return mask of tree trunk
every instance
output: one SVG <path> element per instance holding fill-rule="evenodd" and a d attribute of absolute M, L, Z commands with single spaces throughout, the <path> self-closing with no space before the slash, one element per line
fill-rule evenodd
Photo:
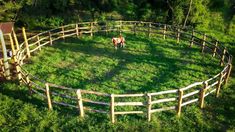
<path fill-rule="evenodd" d="M 193 1 L 194 0 L 190 0 L 190 3 L 188 11 L 184 22 L 183 28 L 185 28 L 188 18 L 188 17 L 190 13 L 191 8 Z"/>
<path fill-rule="evenodd" d="M 168 7 L 170 8 L 168 10 L 167 23 L 170 21 L 173 21 L 174 11 L 173 13 L 174 10 L 169 1 L 169 0 L 166 1 Z"/>

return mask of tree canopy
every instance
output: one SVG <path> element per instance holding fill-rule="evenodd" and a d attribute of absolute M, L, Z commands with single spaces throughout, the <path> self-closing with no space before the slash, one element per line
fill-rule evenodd
<path fill-rule="evenodd" d="M 221 14 L 217 20 L 222 19 L 226 26 L 231 26 L 231 21 L 234 21 L 235 8 L 235 4 L 234 0 L 137 0 L 139 1 L 133 0 L 78 0 L 18 0 L 0 0 L 0 21 L 14 21 L 17 23 L 26 25 L 33 28 L 37 27 L 50 26 L 57 26 L 62 24 L 80 21 L 101 20 L 119 19 L 130 20 L 142 20 L 149 21 L 160 22 L 178 25 L 187 25 L 196 26 L 200 25 L 207 26 L 212 22 L 214 22 L 213 18 L 211 18 L 215 12 Z"/>

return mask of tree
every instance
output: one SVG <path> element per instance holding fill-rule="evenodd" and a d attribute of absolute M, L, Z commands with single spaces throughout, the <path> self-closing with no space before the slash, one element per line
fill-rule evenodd
<path fill-rule="evenodd" d="M 166 1 L 168 8 L 168 13 L 166 21 L 167 19 L 167 23 L 168 22 L 174 19 L 174 9 L 172 5 L 169 0 L 166 0 Z"/>
<path fill-rule="evenodd" d="M 178 25 L 184 25 L 184 27 L 187 23 L 196 24 L 200 24 L 205 23 L 207 22 L 205 18 L 207 18 L 208 14 L 208 4 L 209 0 L 171 0 L 167 0 L 165 1 L 167 9 L 166 12 L 167 12 L 166 21 L 168 23 L 172 23 Z M 160 7 L 163 8 L 164 10 L 164 7 Z"/>
<path fill-rule="evenodd" d="M 183 25 L 183 29 L 185 27 L 188 19 L 189 13 L 190 15 L 191 8 L 193 1 L 194 0 L 190 0 L 190 2 L 187 14 Z"/>
<path fill-rule="evenodd" d="M 17 2 L 13 0 L 8 1 L 2 0 L 0 0 L 0 21 L 15 21 L 20 8 L 22 8 L 22 5 L 20 1 Z"/>

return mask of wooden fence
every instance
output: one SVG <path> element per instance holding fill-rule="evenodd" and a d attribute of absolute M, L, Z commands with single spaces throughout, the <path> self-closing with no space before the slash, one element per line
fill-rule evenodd
<path fill-rule="evenodd" d="M 5 70 L 4 67 L 3 63 L 4 65 L 3 60 L 1 57 L 0 62 L 0 77 L 4 77 L 5 76 L 4 73 Z"/>
<path fill-rule="evenodd" d="M 111 21 L 109 22 L 86 22 L 66 25 L 40 33 L 28 39 L 24 28 L 23 27 L 24 42 L 20 44 L 20 50 L 17 51 L 16 56 L 17 62 L 20 67 L 18 74 L 20 74 L 19 79 L 22 83 L 27 84 L 30 93 L 35 93 L 43 98 L 47 101 L 48 108 L 52 110 L 54 105 L 64 106 L 78 110 L 81 117 L 84 117 L 85 113 L 88 111 L 110 115 L 111 122 L 114 123 L 117 115 L 132 114 L 146 114 L 146 120 L 151 121 L 152 114 L 162 111 L 175 110 L 176 114 L 180 116 L 183 107 L 185 107 L 190 104 L 197 103 L 201 109 L 204 107 L 205 97 L 214 92 L 218 98 L 222 85 L 227 84 L 232 68 L 232 57 L 226 49 L 219 42 L 219 41 L 205 34 L 195 31 L 196 30 L 182 29 L 169 25 L 157 23 L 136 21 Z M 188 41 L 190 47 L 195 46 L 201 46 L 201 52 L 210 53 L 212 57 L 216 57 L 221 60 L 219 65 L 224 66 L 223 70 L 213 77 L 201 82 L 196 82 L 187 86 L 182 88 L 152 93 L 128 94 L 112 94 L 86 90 L 70 88 L 46 82 L 32 75 L 21 67 L 27 59 L 35 52 L 42 49 L 46 45 L 53 45 L 53 42 L 59 39 L 64 39 L 73 36 L 79 37 L 87 34 L 92 37 L 96 32 L 102 32 L 106 34 L 110 32 L 119 32 L 117 33 L 128 32 L 136 35 L 141 34 L 145 34 L 149 37 L 160 37 L 164 39 L 171 38 L 175 39 L 178 44 L 181 41 Z M 120 111 L 115 108 L 127 106 L 138 108 L 138 110 L 128 111 Z M 117 101 L 121 98 L 139 98 L 140 101 Z M 165 107 L 161 107 L 161 105 L 169 102 L 170 106 Z M 100 106 L 99 109 L 91 108 L 92 105 Z M 95 97 L 92 99 L 88 98 L 90 97 Z"/>

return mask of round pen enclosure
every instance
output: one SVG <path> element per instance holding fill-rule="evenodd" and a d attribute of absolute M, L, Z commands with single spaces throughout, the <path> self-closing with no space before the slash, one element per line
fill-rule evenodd
<path fill-rule="evenodd" d="M 222 85 L 227 83 L 232 67 L 232 57 L 224 47 L 215 39 L 202 33 L 192 30 L 179 28 L 169 25 L 151 22 L 129 21 L 112 21 L 108 22 L 85 22 L 68 25 L 40 33 L 28 39 L 24 29 L 24 42 L 20 44 L 15 56 L 17 61 L 16 70 L 18 79 L 28 86 L 30 92 L 42 97 L 47 101 L 49 109 L 60 106 L 80 111 L 79 114 L 82 118 L 89 111 L 106 114 L 110 116 L 111 122 L 115 122 L 116 115 L 131 114 L 141 114 L 150 122 L 151 116 L 157 112 L 171 110 L 180 115 L 182 108 L 194 103 L 198 103 L 199 107 L 203 108 L 207 96 L 213 93 L 218 97 Z M 125 47 L 114 48 L 112 42 L 112 37 L 117 37 L 121 34 L 125 39 Z"/>

